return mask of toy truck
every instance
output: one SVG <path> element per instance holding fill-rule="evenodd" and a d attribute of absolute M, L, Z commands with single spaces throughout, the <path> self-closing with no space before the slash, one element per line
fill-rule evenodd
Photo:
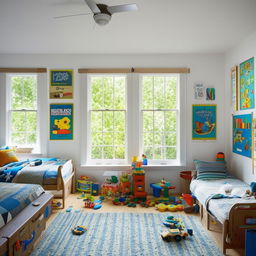
<path fill-rule="evenodd" d="M 181 238 L 185 239 L 188 235 L 188 233 L 182 230 L 178 229 L 169 229 L 169 231 L 165 231 L 161 233 L 161 236 L 164 241 L 169 242 L 173 239 L 177 242 L 179 242 L 183 239 Z"/>

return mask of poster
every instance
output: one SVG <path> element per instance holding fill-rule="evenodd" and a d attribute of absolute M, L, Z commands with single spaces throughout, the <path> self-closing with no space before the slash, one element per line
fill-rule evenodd
<path fill-rule="evenodd" d="M 252 150 L 253 154 L 252 152 L 253 156 L 252 154 L 253 160 L 253 164 L 252 173 L 256 175 L 256 118 L 253 118 L 253 135 L 252 133 L 253 139 L 253 152 Z"/>
<path fill-rule="evenodd" d="M 243 115 L 234 115 L 233 118 L 233 152 L 247 157 L 251 158 L 252 146 L 252 114 L 247 114 Z"/>
<path fill-rule="evenodd" d="M 195 140 L 215 140 L 216 138 L 216 105 L 205 105 L 201 104 L 203 105 L 192 105 L 192 118 L 193 116 L 192 125 L 192 139 Z"/>
<path fill-rule="evenodd" d="M 254 58 L 252 58 L 240 64 L 240 110 L 251 109 L 253 109 L 255 104 L 254 99 Z"/>
<path fill-rule="evenodd" d="M 201 83 L 197 83 L 199 84 L 195 84 L 194 89 L 194 95 L 195 99 L 203 99 L 205 94 L 204 89 L 205 91 L 203 84 Z"/>
<path fill-rule="evenodd" d="M 50 73 L 50 99 L 61 99 L 59 98 L 66 99 L 72 99 L 73 97 L 73 70 L 51 70 Z"/>
<path fill-rule="evenodd" d="M 238 66 L 234 66 L 231 70 L 231 95 L 232 107 L 233 111 L 238 111 Z"/>
<path fill-rule="evenodd" d="M 50 140 L 73 140 L 73 104 L 50 104 Z"/>
<path fill-rule="evenodd" d="M 215 100 L 215 88 L 207 88 L 206 91 L 206 100 Z"/>

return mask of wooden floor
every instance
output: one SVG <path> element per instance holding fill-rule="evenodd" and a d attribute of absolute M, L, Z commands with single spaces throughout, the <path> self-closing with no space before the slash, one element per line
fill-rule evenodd
<path fill-rule="evenodd" d="M 51 221 L 56 217 L 59 212 L 65 212 L 67 208 L 72 207 L 72 212 L 73 212 L 78 209 L 83 212 L 93 212 L 97 213 L 104 212 L 123 212 L 144 213 L 160 213 L 154 207 L 146 208 L 139 206 L 138 204 L 136 208 L 135 208 L 124 206 L 116 206 L 111 203 L 111 201 L 105 200 L 102 205 L 102 208 L 97 210 L 89 209 L 84 207 L 83 200 L 77 198 L 82 194 L 72 194 L 67 198 L 66 205 L 66 209 L 58 210 L 53 210 L 53 213 L 48 222 L 47 225 L 50 225 Z M 222 252 L 222 242 L 221 227 L 219 224 L 211 222 L 211 229 L 215 230 L 214 232 L 212 231 L 208 231 L 209 235 L 214 239 L 221 250 Z M 239 251 L 233 250 L 228 249 L 226 255 L 231 256 L 242 256 L 244 255 L 243 250 Z M 206 224 L 203 220 L 204 227 L 206 227 Z M 187 213 L 181 212 L 178 213 L 185 214 Z M 199 214 L 198 217 L 199 219 Z"/>

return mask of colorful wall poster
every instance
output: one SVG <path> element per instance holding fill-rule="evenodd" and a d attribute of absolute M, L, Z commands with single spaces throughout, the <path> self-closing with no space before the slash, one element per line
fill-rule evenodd
<path fill-rule="evenodd" d="M 217 132 L 216 131 L 217 125 L 217 114 L 216 105 L 212 104 L 213 105 L 200 104 L 202 105 L 192 105 L 192 118 L 193 116 L 192 125 L 192 139 L 195 140 L 215 140 Z"/>
<path fill-rule="evenodd" d="M 50 99 L 61 99 L 59 98 L 66 99 L 72 99 L 73 97 L 73 70 L 51 70 L 50 73 Z"/>
<path fill-rule="evenodd" d="M 255 105 L 254 92 L 254 58 L 252 58 L 240 64 L 240 108 L 241 110 L 248 109 L 253 109 Z"/>
<path fill-rule="evenodd" d="M 50 140 L 73 140 L 73 104 L 68 103 L 66 104 L 50 104 Z"/>
<path fill-rule="evenodd" d="M 231 68 L 231 95 L 232 107 L 233 111 L 238 111 L 238 66 L 235 66 Z"/>
<path fill-rule="evenodd" d="M 252 148 L 252 114 L 246 114 L 242 115 L 234 115 L 233 118 L 233 152 L 247 157 L 251 158 Z"/>
<path fill-rule="evenodd" d="M 253 160 L 253 164 L 252 173 L 256 175 L 256 118 L 253 118 L 253 136 L 252 134 L 253 138 L 253 148 L 252 152 L 254 153 L 252 153 L 253 155 L 252 154 Z"/>
<path fill-rule="evenodd" d="M 215 88 L 207 88 L 206 91 L 206 100 L 215 100 Z"/>
<path fill-rule="evenodd" d="M 203 99 L 205 94 L 204 89 L 205 91 L 203 84 L 201 83 L 197 83 L 196 85 L 195 83 L 194 90 L 194 95 L 195 99 Z"/>

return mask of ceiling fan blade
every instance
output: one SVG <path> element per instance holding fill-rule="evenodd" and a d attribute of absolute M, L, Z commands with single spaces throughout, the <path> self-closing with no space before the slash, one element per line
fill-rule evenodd
<path fill-rule="evenodd" d="M 78 14 L 68 15 L 60 16 L 52 17 L 55 19 L 65 18 L 78 16 L 82 16 L 91 14 L 93 13 L 80 13 L 82 14 Z"/>
<path fill-rule="evenodd" d="M 111 14 L 121 12 L 136 11 L 138 10 L 138 8 L 136 4 L 124 4 L 126 5 L 121 5 L 111 6 L 107 7 L 108 10 Z"/>
<path fill-rule="evenodd" d="M 101 12 L 97 5 L 94 1 L 95 0 L 85 0 L 85 1 L 88 6 L 92 11 L 94 14 L 98 13 L 102 13 Z"/>

